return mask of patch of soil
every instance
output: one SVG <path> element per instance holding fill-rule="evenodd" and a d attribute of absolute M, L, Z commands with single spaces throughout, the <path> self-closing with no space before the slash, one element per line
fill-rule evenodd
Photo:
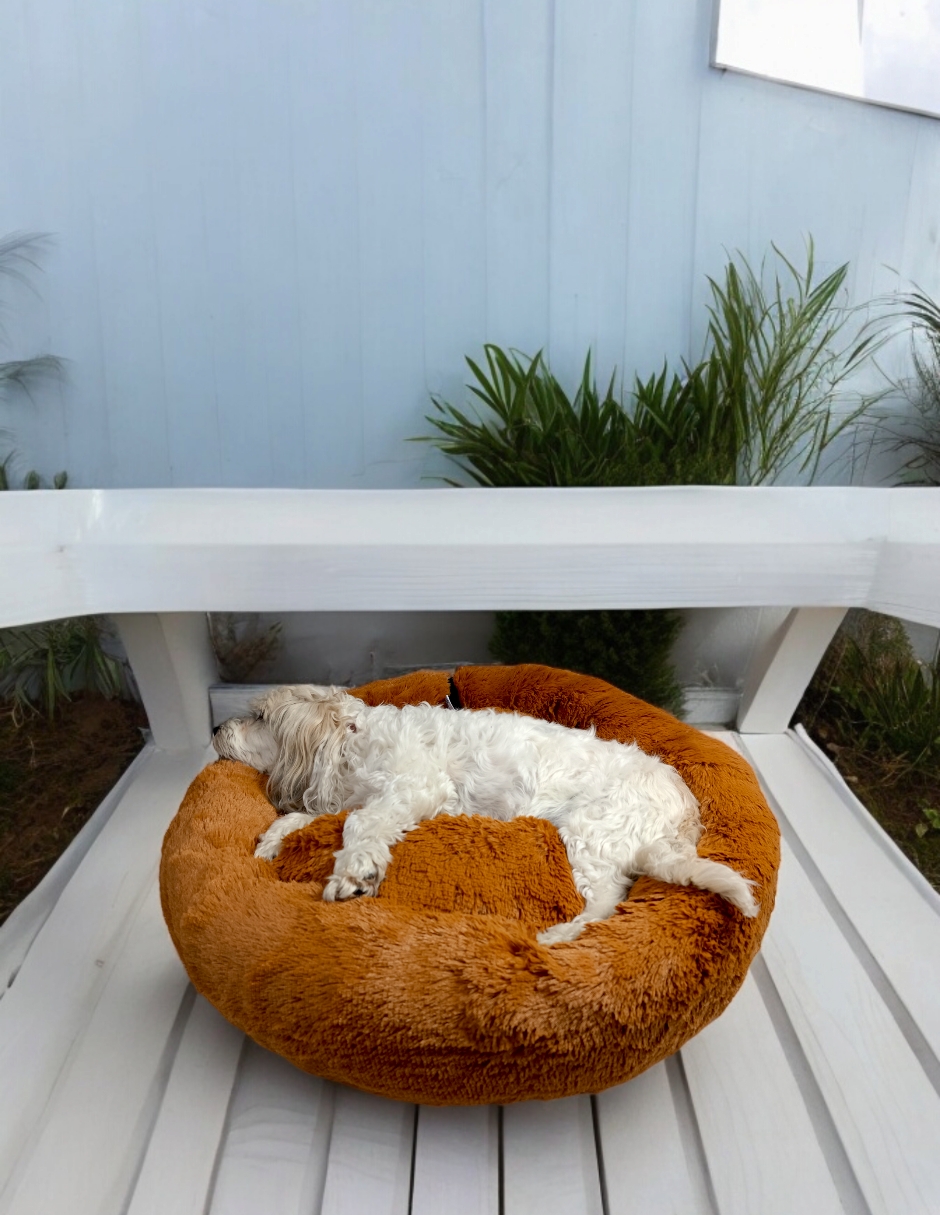
<path fill-rule="evenodd" d="M 30 716 L 17 727 L 9 707 L 0 708 L 0 924 L 34 887 L 72 840 L 143 745 L 141 727 L 148 725 L 143 708 L 134 702 L 79 696 L 64 705 L 52 724 L 40 715 Z"/>
<path fill-rule="evenodd" d="M 881 826 L 934 887 L 940 892 L 940 831 L 931 826 L 924 812 L 926 808 L 940 811 L 940 774 L 929 768 L 907 769 L 896 760 L 889 760 L 882 756 L 866 754 L 847 740 L 838 720 L 829 721 L 817 719 L 807 730 L 811 737 L 830 757 L 852 790 Z"/>

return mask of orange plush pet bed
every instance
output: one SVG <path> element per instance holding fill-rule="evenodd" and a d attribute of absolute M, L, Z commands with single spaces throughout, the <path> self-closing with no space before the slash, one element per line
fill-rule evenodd
<path fill-rule="evenodd" d="M 398 845 L 377 897 L 329 903 L 319 897 L 341 843 L 342 817 L 325 816 L 289 837 L 274 864 L 253 857 L 256 840 L 274 818 L 262 774 L 232 761 L 219 761 L 197 776 L 165 838 L 160 877 L 164 914 L 176 947 L 196 988 L 251 1038 L 311 1073 L 393 1098 L 429 1104 L 503 1103 L 597 1091 L 626 1080 L 672 1053 L 725 1008 L 741 983 L 761 941 L 773 905 L 779 854 L 779 830 L 748 765 L 725 745 L 599 680 L 542 667 L 462 667 L 454 677 L 464 709 L 499 707 L 581 728 L 594 724 L 600 737 L 631 741 L 675 766 L 702 804 L 701 854 L 728 864 L 755 881 L 760 914 L 750 920 L 717 895 L 640 877 L 612 919 L 588 926 L 576 942 L 545 947 L 536 942 L 536 932 L 582 910 L 561 840 L 545 820 L 441 816 L 421 824 Z M 367 685 L 355 693 L 369 704 L 443 703 L 449 687 L 446 674 L 426 673 Z"/>

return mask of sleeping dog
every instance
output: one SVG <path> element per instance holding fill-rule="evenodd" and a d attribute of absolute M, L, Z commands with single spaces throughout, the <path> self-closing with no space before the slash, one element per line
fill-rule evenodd
<path fill-rule="evenodd" d="M 322 896 L 329 901 L 376 894 L 391 859 L 391 848 L 419 823 L 438 814 L 480 814 L 506 821 L 523 815 L 544 818 L 555 826 L 565 846 L 576 887 L 586 902 L 583 912 L 570 921 L 555 925 L 537 935 L 543 945 L 574 941 L 588 923 L 609 918 L 638 875 L 716 892 L 750 918 L 758 912 L 749 881 L 726 865 L 699 857 L 695 848 L 702 833 L 698 803 L 675 769 L 632 745 L 597 738 L 593 729 L 577 730 L 535 718 L 492 710 L 454 711 L 430 705 L 371 707 L 339 688 L 307 685 L 277 688 L 255 701 L 251 717 L 229 719 L 215 733 L 213 743 L 220 757 L 238 760 L 269 774 L 268 793 L 282 814 L 261 837 L 254 855 L 269 860 L 277 856 L 284 838 L 321 815 L 356 806 L 344 824 L 343 845 Z"/>

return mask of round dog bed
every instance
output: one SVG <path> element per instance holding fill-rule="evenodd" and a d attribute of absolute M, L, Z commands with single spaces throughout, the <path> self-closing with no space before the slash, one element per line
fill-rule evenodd
<path fill-rule="evenodd" d="M 748 765 L 726 746 L 602 681 L 544 667 L 462 667 L 453 678 L 464 708 L 497 707 L 580 727 L 595 726 L 600 736 L 635 742 L 676 767 L 700 801 L 704 829 L 699 854 L 727 863 L 756 881 L 761 913 L 749 920 L 717 895 L 640 878 L 611 920 L 590 925 L 574 943 L 542 947 L 535 933 L 581 910 L 561 840 L 544 820 L 441 816 L 422 824 L 398 845 L 378 896 L 328 904 L 319 898 L 341 840 L 342 816 L 325 816 L 288 838 L 275 864 L 253 858 L 254 843 L 275 817 L 261 774 L 241 764 L 223 760 L 205 769 L 193 783 L 164 840 L 160 879 L 163 909 L 174 943 L 196 988 L 251 1038 L 309 1072 L 392 1098 L 428 1104 L 502 1103 L 593 1092 L 624 1081 L 672 1053 L 727 1006 L 759 946 L 773 905 L 779 854 L 779 830 Z M 354 693 L 370 704 L 443 703 L 449 687 L 446 674 L 427 672 L 368 685 Z"/>

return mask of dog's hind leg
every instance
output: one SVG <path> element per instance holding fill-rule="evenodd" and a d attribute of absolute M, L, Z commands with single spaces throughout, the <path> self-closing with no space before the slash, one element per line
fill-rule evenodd
<path fill-rule="evenodd" d="M 699 856 L 695 848 L 688 840 L 680 839 L 660 839 L 639 849 L 634 864 L 635 871 L 665 882 L 681 885 L 692 885 L 718 894 L 748 917 L 755 917 L 759 909 L 752 892 L 755 883 L 743 877 L 729 866 Z"/>
<path fill-rule="evenodd" d="M 613 914 L 618 904 L 623 900 L 630 885 L 628 881 L 618 875 L 607 882 L 599 884 L 586 899 L 584 910 L 570 921 L 557 924 L 537 934 L 538 941 L 542 944 L 549 945 L 573 941 L 580 935 L 586 925 L 590 923 L 606 920 Z"/>
<path fill-rule="evenodd" d="M 538 934 L 537 938 L 540 943 L 548 945 L 573 941 L 580 935 L 586 924 L 608 919 L 625 896 L 632 882 L 624 874 L 622 868 L 613 861 L 597 856 L 578 832 L 566 825 L 559 828 L 559 833 L 565 845 L 575 885 L 585 901 L 585 909 L 570 921 L 554 925 Z"/>

